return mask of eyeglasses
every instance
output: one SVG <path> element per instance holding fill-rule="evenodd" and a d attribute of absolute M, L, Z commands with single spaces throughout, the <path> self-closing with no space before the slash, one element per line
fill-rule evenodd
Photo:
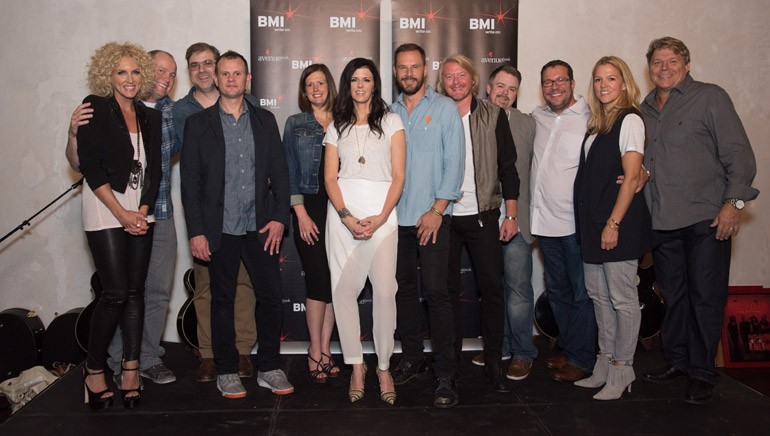
<path fill-rule="evenodd" d="M 561 86 L 569 82 L 571 82 L 571 79 L 563 77 L 559 77 L 553 80 L 545 80 L 541 82 L 542 87 L 545 88 L 549 88 L 554 86 L 555 84 Z"/>
<path fill-rule="evenodd" d="M 188 67 L 190 71 L 196 71 L 203 68 L 207 68 L 206 69 L 210 68 L 214 65 L 214 61 L 210 59 L 209 59 L 199 62 L 191 62 Z"/>

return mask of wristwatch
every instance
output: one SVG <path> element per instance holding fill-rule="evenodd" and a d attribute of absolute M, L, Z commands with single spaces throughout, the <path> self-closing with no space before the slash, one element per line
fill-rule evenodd
<path fill-rule="evenodd" d="M 745 206 L 745 202 L 743 200 L 734 198 L 729 198 L 731 199 L 727 199 L 723 202 L 726 204 L 730 204 L 738 210 L 742 210 Z"/>

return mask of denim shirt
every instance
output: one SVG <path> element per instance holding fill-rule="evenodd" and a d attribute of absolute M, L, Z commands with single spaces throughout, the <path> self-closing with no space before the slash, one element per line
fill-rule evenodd
<path fill-rule="evenodd" d="M 320 160 L 324 151 L 323 140 L 325 134 L 322 127 L 311 112 L 303 112 L 291 116 L 286 120 L 283 139 L 283 143 L 289 171 L 289 186 L 291 197 L 291 207 L 303 203 L 303 194 L 316 194 L 319 190 L 319 184 L 324 182 L 318 178 Z"/>

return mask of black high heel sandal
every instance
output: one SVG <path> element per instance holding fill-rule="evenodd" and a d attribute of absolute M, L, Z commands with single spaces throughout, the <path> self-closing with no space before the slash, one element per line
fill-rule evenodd
<path fill-rule="evenodd" d="M 134 389 L 123 389 L 121 384 L 121 391 L 124 407 L 130 409 L 137 407 L 139 405 L 141 397 L 141 385 Z M 130 369 L 122 366 L 122 372 L 139 372 L 139 367 Z M 128 395 L 135 392 L 138 394 L 130 396 Z"/>
<path fill-rule="evenodd" d="M 310 354 L 309 348 L 308 351 L 307 358 L 316 365 L 315 369 L 309 370 L 309 374 L 312 381 L 319 384 L 323 384 L 326 383 L 328 375 L 325 371 L 324 367 L 320 361 L 313 358 Z"/>
<path fill-rule="evenodd" d="M 111 407 L 113 403 L 113 396 L 103 397 L 101 396 L 112 391 L 108 388 L 99 392 L 95 392 L 91 391 L 86 382 L 86 377 L 104 374 L 103 370 L 95 372 L 89 372 L 85 367 L 83 368 L 84 402 L 88 404 L 92 410 L 99 410 Z"/>
<path fill-rule="evenodd" d="M 325 357 L 329 359 L 329 362 L 325 365 L 323 365 L 323 370 L 329 377 L 334 378 L 339 376 L 340 370 L 331 356 L 324 353 L 320 353 L 322 354 L 322 358 Z M 336 367 L 337 371 L 333 371 Z"/>

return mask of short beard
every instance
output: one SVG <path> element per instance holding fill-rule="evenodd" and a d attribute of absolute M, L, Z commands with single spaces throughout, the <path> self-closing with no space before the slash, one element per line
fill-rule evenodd
<path fill-rule="evenodd" d="M 415 94 L 421 90 L 424 84 L 424 80 L 417 80 L 417 86 L 415 86 L 413 90 L 408 91 L 402 87 L 400 82 L 398 82 L 398 86 L 401 91 L 404 95 L 410 96 Z"/>

